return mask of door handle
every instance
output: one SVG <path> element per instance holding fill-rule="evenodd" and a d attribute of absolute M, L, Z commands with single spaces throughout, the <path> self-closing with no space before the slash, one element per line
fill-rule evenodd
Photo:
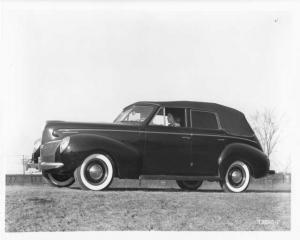
<path fill-rule="evenodd" d="M 190 140 L 192 138 L 189 136 L 182 136 L 181 138 L 184 140 Z"/>
<path fill-rule="evenodd" d="M 221 141 L 225 141 L 225 139 L 223 138 L 219 138 L 216 140 Z"/>

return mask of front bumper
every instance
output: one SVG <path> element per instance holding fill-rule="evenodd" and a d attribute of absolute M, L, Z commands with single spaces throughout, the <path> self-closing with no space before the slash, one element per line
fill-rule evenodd
<path fill-rule="evenodd" d="M 39 170 L 47 170 L 56 169 L 60 168 L 64 166 L 64 164 L 60 162 L 56 162 L 55 159 L 56 154 L 57 150 L 58 149 L 61 142 L 61 140 L 55 140 L 57 141 L 52 141 L 41 145 L 40 150 L 41 156 L 40 156 L 38 164 Z"/>
<path fill-rule="evenodd" d="M 56 169 L 60 168 L 64 166 L 64 164 L 59 162 L 39 162 L 38 166 L 39 168 L 39 170 L 47 170 Z"/>

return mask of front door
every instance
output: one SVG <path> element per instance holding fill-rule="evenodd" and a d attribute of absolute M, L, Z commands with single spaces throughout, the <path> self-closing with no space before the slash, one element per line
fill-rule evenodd
<path fill-rule="evenodd" d="M 191 134 L 189 129 L 186 124 L 186 110 L 178 108 L 161 108 L 150 122 L 148 126 L 145 127 L 145 146 L 143 160 L 142 174 L 157 175 L 188 175 L 191 168 L 190 164 L 191 150 Z"/>

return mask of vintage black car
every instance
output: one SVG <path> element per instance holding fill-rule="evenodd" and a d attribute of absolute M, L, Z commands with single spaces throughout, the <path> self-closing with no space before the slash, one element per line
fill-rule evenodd
<path fill-rule="evenodd" d="M 203 180 L 218 181 L 223 189 L 230 192 L 242 192 L 247 189 L 251 177 L 259 178 L 272 173 L 269 169 L 270 163 L 268 157 L 264 154 L 260 144 L 243 113 L 237 110 L 221 105 L 213 103 L 181 101 L 173 102 L 138 102 L 126 107 L 113 123 L 84 123 L 57 121 L 48 121 L 43 131 L 40 147 L 36 146 L 33 155 L 35 163 L 39 159 L 39 167 L 42 171 L 43 175 L 52 185 L 60 187 L 70 186 L 76 180 L 82 189 L 101 190 L 107 188 L 115 177 L 123 179 L 161 179 L 176 180 L 180 188 L 187 190 L 195 190 L 201 186 Z"/>

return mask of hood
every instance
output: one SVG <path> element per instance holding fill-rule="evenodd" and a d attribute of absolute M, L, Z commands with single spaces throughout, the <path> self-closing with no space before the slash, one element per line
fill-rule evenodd
<path fill-rule="evenodd" d="M 129 125 L 113 123 L 103 123 L 105 122 L 99 123 L 77 122 L 73 122 L 54 120 L 49 120 L 51 121 L 47 121 L 45 127 L 43 131 L 42 142 L 43 143 L 54 140 L 58 140 L 63 138 L 62 134 L 60 134 L 61 130 L 72 131 L 70 130 L 75 130 L 79 133 L 81 129 L 83 131 L 86 129 L 108 129 L 129 130 L 135 130 L 139 128 L 139 126 L 135 125 Z"/>

